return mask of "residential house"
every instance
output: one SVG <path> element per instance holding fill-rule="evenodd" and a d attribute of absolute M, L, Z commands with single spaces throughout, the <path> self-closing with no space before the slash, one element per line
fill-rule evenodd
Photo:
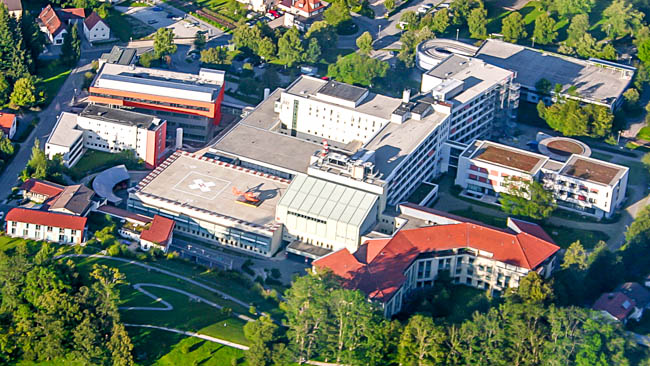
<path fill-rule="evenodd" d="M 153 248 L 157 248 L 166 253 L 171 245 L 173 237 L 173 231 L 175 223 L 174 220 L 158 215 L 154 215 L 149 227 L 145 228 L 141 233 L 139 238 L 141 249 L 147 251 Z"/>
<path fill-rule="evenodd" d="M 13 138 L 16 132 L 17 126 L 17 118 L 15 114 L 0 112 L 0 129 L 9 139 Z"/>
<path fill-rule="evenodd" d="M 64 190 L 64 186 L 54 183 L 38 179 L 30 178 L 23 183 L 20 188 L 22 192 L 23 198 L 36 203 L 42 203 L 59 195 Z"/>
<path fill-rule="evenodd" d="M 110 29 L 108 25 L 97 13 L 93 11 L 83 22 L 83 31 L 85 36 L 88 41 L 92 42 L 106 40 L 110 39 Z"/>
<path fill-rule="evenodd" d="M 41 29 L 47 36 L 50 43 L 57 45 L 61 45 L 63 42 L 68 25 L 77 24 L 83 21 L 85 17 L 85 10 L 82 8 L 54 9 L 51 5 L 47 5 L 41 12 L 38 17 Z"/>
<path fill-rule="evenodd" d="M 13 208 L 7 214 L 5 219 L 6 223 L 6 234 L 12 237 L 18 237 L 35 240 L 42 240 L 66 244 L 80 244 L 84 242 L 86 223 L 88 218 L 59 213 L 23 208 Z"/>
<path fill-rule="evenodd" d="M 644 310 L 650 308 L 650 291 L 640 284 L 633 282 L 628 282 L 619 286 L 612 292 L 602 294 L 594 304 L 593 309 L 599 311 L 608 317 L 626 323 L 630 318 L 639 321 L 643 315 Z"/>
<path fill-rule="evenodd" d="M 324 12 L 329 3 L 319 0 L 283 0 L 278 2 L 277 7 L 282 10 L 286 11 L 288 13 L 306 18 L 310 18 Z"/>
<path fill-rule="evenodd" d="M 12 16 L 16 18 L 16 19 L 20 19 L 22 16 L 23 9 L 21 0 L 0 0 L 0 2 L 4 4 L 7 8 L 10 16 Z"/>
<path fill-rule="evenodd" d="M 77 216 L 85 216 L 91 211 L 95 210 L 102 202 L 95 194 L 95 192 L 83 185 L 64 186 L 54 183 L 48 181 L 30 178 L 21 185 L 22 194 L 24 198 L 34 202 L 43 204 L 42 209 L 46 211 L 61 213 Z"/>

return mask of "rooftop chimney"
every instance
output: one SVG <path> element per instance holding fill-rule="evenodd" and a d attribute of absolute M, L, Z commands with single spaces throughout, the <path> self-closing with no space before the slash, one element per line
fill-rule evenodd
<path fill-rule="evenodd" d="M 404 103 L 408 103 L 410 100 L 411 92 L 409 88 L 403 90 L 402 102 Z"/>

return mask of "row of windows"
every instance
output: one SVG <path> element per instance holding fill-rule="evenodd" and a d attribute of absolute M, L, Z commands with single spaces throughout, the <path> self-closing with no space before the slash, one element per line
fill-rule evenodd
<path fill-rule="evenodd" d="M 288 211 L 287 214 L 290 215 L 297 217 L 302 218 L 319 223 L 324 224 L 328 223 L 324 220 L 316 218 L 306 215 L 291 211 Z"/>
<path fill-rule="evenodd" d="M 150 104 L 163 106 L 193 110 L 202 111 L 208 111 L 211 109 L 204 107 L 187 105 L 183 104 L 165 102 L 154 100 L 138 98 L 126 97 L 105 94 L 93 92 L 91 95 L 106 98 L 117 100 L 121 100 L 134 102 Z"/>

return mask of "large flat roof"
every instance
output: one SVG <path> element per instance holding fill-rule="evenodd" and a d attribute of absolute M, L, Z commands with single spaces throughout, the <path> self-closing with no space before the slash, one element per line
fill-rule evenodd
<path fill-rule="evenodd" d="M 77 116 L 78 115 L 66 112 L 62 112 L 53 130 L 48 138 L 47 143 L 50 144 L 66 147 L 70 147 L 83 135 L 83 131 L 76 129 L 77 123 Z"/>
<path fill-rule="evenodd" d="M 533 174 L 543 166 L 548 159 L 548 157 L 499 144 L 488 141 L 477 141 L 474 146 L 476 147 L 470 158 L 473 159 L 503 166 L 512 169 L 521 171 L 529 174 Z"/>
<path fill-rule="evenodd" d="M 223 81 L 211 80 L 195 74 L 185 73 L 126 65 L 112 64 L 106 63 L 102 67 L 94 81 L 92 87 L 124 91 L 175 98 L 208 102 L 212 102 L 217 98 L 219 90 L 223 85 Z"/>
<path fill-rule="evenodd" d="M 288 210 L 324 220 L 332 220 L 356 226 L 360 226 L 367 217 L 377 199 L 376 195 L 339 184 L 308 176 L 300 175 L 294 178 L 279 204 Z"/>
<path fill-rule="evenodd" d="M 629 169 L 629 168 L 578 155 L 574 154 L 566 163 L 560 173 L 561 174 L 589 181 L 607 185 L 615 185 Z"/>
<path fill-rule="evenodd" d="M 145 129 L 150 129 L 152 126 L 155 127 L 154 122 L 161 120 L 159 118 L 144 114 L 121 109 L 111 108 L 94 104 L 90 104 L 78 115 L 86 118 L 131 126 L 136 126 Z"/>
<path fill-rule="evenodd" d="M 139 183 L 134 194 L 138 196 L 154 198 L 164 201 L 166 205 L 172 206 L 181 212 L 190 208 L 211 214 L 232 219 L 240 224 L 250 225 L 270 229 L 275 226 L 275 208 L 281 197 L 286 191 L 289 185 L 289 181 L 255 171 L 231 165 L 206 158 L 194 156 L 188 153 L 176 152 L 148 176 Z M 249 190 L 255 192 L 261 200 L 261 204 L 257 206 L 241 203 L 233 192 L 233 187 L 243 192 Z"/>
<path fill-rule="evenodd" d="M 318 90 L 318 93 L 321 94 L 349 101 L 356 101 L 369 91 L 368 89 L 356 86 L 335 81 L 336 80 L 330 80 Z"/>
<path fill-rule="evenodd" d="M 426 73 L 440 79 L 446 79 L 450 78 L 464 82 L 463 89 L 460 93 L 450 99 L 460 104 L 464 104 L 484 92 L 498 83 L 503 81 L 513 74 L 513 72 L 487 63 L 479 59 L 454 54 L 448 57 L 435 67 Z"/>
<path fill-rule="evenodd" d="M 274 130 L 279 124 L 279 117 L 274 111 L 274 103 L 279 100 L 283 89 L 276 89 L 267 99 L 262 102 L 247 116 L 238 123 L 211 147 L 217 151 L 252 161 L 261 162 L 277 167 L 281 167 L 290 171 L 306 173 L 308 168 L 311 155 L 321 148 L 320 144 L 283 134 Z"/>
<path fill-rule="evenodd" d="M 589 61 L 547 52 L 497 40 L 486 40 L 477 53 L 476 57 L 497 66 L 517 72 L 516 81 L 529 88 L 533 88 L 538 81 L 543 78 L 548 80 L 552 85 L 561 84 L 564 92 L 573 85 L 577 88 L 576 92 L 582 97 L 596 102 L 611 105 L 624 91 L 632 79 L 634 68 L 609 62 Z"/>

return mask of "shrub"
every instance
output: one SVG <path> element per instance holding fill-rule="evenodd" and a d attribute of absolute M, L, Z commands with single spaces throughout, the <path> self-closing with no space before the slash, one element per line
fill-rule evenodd
<path fill-rule="evenodd" d="M 281 274 L 280 270 L 276 268 L 272 268 L 271 271 L 271 277 L 275 279 L 280 279 L 281 275 Z"/>

